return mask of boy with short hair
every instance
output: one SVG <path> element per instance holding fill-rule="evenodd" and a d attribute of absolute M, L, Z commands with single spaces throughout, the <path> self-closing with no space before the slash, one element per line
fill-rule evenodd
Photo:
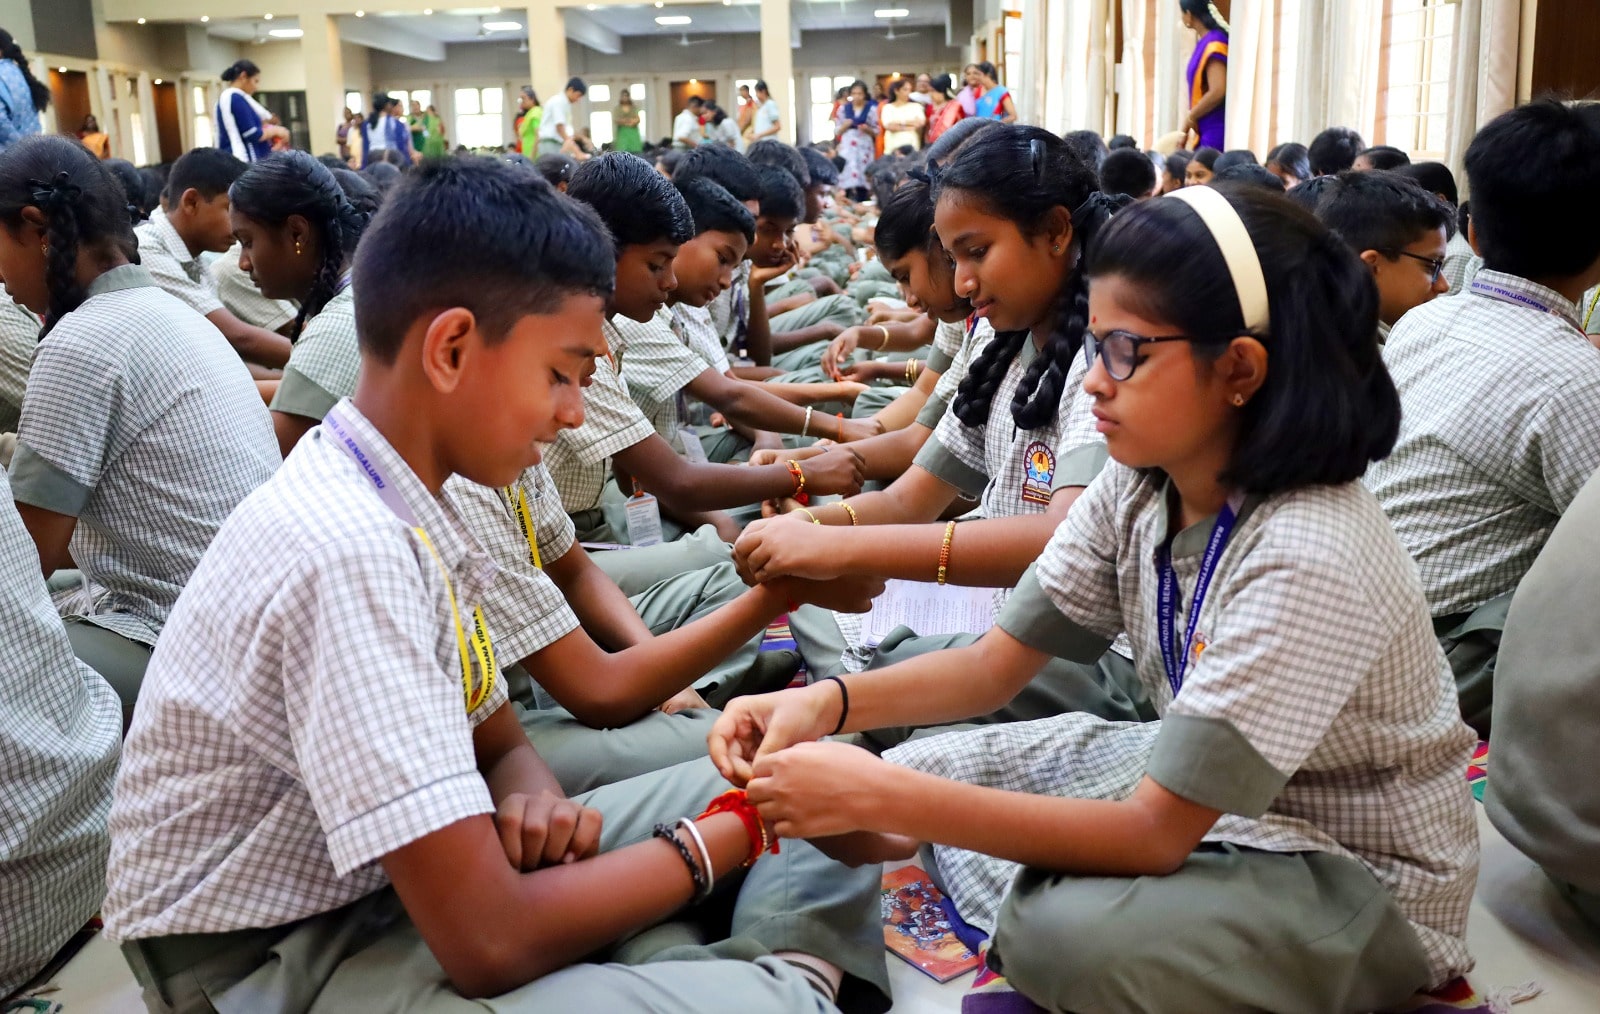
<path fill-rule="evenodd" d="M 1123 195 L 1139 201 L 1153 196 L 1157 181 L 1154 165 L 1146 155 L 1136 148 L 1123 148 L 1110 151 L 1101 169 L 1101 191 L 1113 195 Z"/>
<path fill-rule="evenodd" d="M 1431 302 L 1409 313 L 1393 330 L 1383 353 L 1405 408 L 1394 452 L 1370 468 L 1366 480 L 1417 564 L 1437 630 L 1457 678 L 1464 718 L 1487 738 L 1497 649 L 1511 594 L 1580 488 L 1600 467 L 1600 358 L 1581 330 L 1577 299 L 1600 280 L 1600 235 L 1585 229 L 1551 229 L 1552 222 L 1600 220 L 1600 135 L 1577 111 L 1543 100 L 1501 115 L 1480 130 L 1465 155 L 1472 196 L 1471 232 L 1485 265 L 1461 296 Z"/>
<path fill-rule="evenodd" d="M 726 798 L 694 821 L 678 821 L 727 788 L 703 760 L 567 799 L 513 718 L 479 603 L 494 570 L 441 487 L 453 475 L 498 488 L 539 463 L 540 448 L 583 419 L 581 386 L 604 347 L 600 331 L 614 260 L 597 219 L 491 159 L 426 162 L 397 189 L 355 258 L 363 368 L 357 392 L 302 441 L 278 474 L 228 519 L 185 592 L 158 650 L 125 755 L 113 809 L 106 934 L 122 946 L 152 1010 L 481 1010 L 466 998 L 494 997 L 496 1010 L 816 1010 L 886 1007 L 876 868 L 843 869 L 806 844 L 760 859 L 765 829 L 740 797 Z M 733 935 L 710 924 L 639 934 L 721 887 Z M 378 661 L 384 707 L 365 707 L 360 663 Z"/>
<path fill-rule="evenodd" d="M 1413 181 L 1395 173 L 1378 170 L 1364 172 L 1355 170 L 1339 174 L 1318 201 L 1315 214 L 1352 248 L 1373 273 L 1379 292 L 1379 341 L 1386 341 L 1391 330 L 1404 314 L 1448 291 L 1448 283 L 1443 276 L 1449 234 L 1453 224 L 1453 210 Z"/>
<path fill-rule="evenodd" d="M 587 84 L 580 77 L 571 77 L 562 93 L 550 98 L 544 105 L 537 133 L 538 141 L 536 156 L 559 153 L 573 135 L 573 107 L 587 94 Z M 535 157 L 535 153 L 523 152 L 530 158 Z"/>
<path fill-rule="evenodd" d="M 229 218 L 229 188 L 247 166 L 228 152 L 214 148 L 197 148 L 181 156 L 173 165 L 164 194 L 163 205 L 135 229 L 141 262 L 160 287 L 177 297 L 215 324 L 246 362 L 277 369 L 287 363 L 291 342 L 276 332 L 244 322 L 227 309 L 219 297 L 216 280 L 199 259 L 204 252 L 225 253 L 234 245 Z"/>
<path fill-rule="evenodd" d="M 572 515 L 582 542 L 622 542 L 629 526 L 624 519 L 624 505 L 636 486 L 653 495 L 680 520 L 680 529 L 711 523 L 725 539 L 737 536 L 731 520 L 716 511 L 794 494 L 804 481 L 807 493 L 836 493 L 860 486 L 859 461 L 842 447 L 792 470 L 784 463 L 755 467 L 688 461 L 661 436 L 627 391 L 628 337 L 617 325 L 622 318 L 645 324 L 665 305 L 677 283 L 671 266 L 681 244 L 694 238 L 693 220 L 672 186 L 639 157 L 615 151 L 585 163 L 575 175 L 568 195 L 597 206 L 617 245 L 617 281 L 605 334 L 609 354 L 598 360 L 587 396 L 584 425 L 563 432 L 549 450 L 549 467 L 568 513 Z M 631 587 L 608 558 L 605 565 L 625 590 Z M 718 546 L 717 561 L 726 560 L 725 547 Z M 607 488 L 614 461 L 617 481 Z M 627 553 L 607 554 L 625 562 Z"/>

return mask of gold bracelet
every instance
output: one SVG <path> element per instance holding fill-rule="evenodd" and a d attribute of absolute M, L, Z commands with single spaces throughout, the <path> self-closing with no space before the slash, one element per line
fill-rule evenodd
<path fill-rule="evenodd" d="M 821 523 L 809 509 L 804 507 L 797 508 L 797 512 L 805 514 L 812 524 L 820 525 Z"/>
<path fill-rule="evenodd" d="M 852 527 L 859 525 L 859 519 L 855 510 L 848 502 L 840 501 L 839 505 L 846 511 L 850 518 Z"/>
<path fill-rule="evenodd" d="M 952 520 L 947 523 L 944 534 L 939 559 L 937 574 L 937 583 L 942 586 L 946 583 L 947 568 L 950 561 L 952 537 L 957 522 Z"/>
<path fill-rule="evenodd" d="M 876 325 L 883 334 L 883 339 L 877 352 L 881 353 L 886 349 L 891 337 L 889 330 L 885 325 Z"/>
<path fill-rule="evenodd" d="M 905 374 L 908 385 L 914 385 L 919 371 L 918 368 L 919 361 L 915 358 L 906 360 Z"/>

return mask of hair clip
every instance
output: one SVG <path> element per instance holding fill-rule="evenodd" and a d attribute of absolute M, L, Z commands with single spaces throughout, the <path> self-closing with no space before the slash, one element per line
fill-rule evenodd
<path fill-rule="evenodd" d="M 1029 150 L 1031 169 L 1036 181 L 1042 182 L 1046 152 L 1044 143 L 1042 139 L 1036 138 L 1030 141 Z"/>
<path fill-rule="evenodd" d="M 26 180 L 26 184 L 30 189 L 33 200 L 42 208 L 50 208 L 69 203 L 80 197 L 82 192 L 80 187 L 70 182 L 70 172 L 62 170 L 49 182 L 33 179 Z"/>

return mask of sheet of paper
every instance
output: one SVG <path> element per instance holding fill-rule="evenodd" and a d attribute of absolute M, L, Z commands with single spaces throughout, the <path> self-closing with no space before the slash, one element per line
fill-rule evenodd
<path fill-rule="evenodd" d="M 862 645 L 876 648 L 897 626 L 906 626 L 920 635 L 963 633 L 981 634 L 994 625 L 995 589 L 983 587 L 968 587 L 892 579 L 886 582 L 885 591 L 876 598 L 863 626 Z"/>

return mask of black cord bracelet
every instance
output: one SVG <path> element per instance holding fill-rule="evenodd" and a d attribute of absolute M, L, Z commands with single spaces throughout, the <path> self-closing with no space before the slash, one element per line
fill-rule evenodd
<path fill-rule="evenodd" d="M 837 735 L 844 727 L 849 711 L 849 697 L 847 688 L 842 679 L 837 675 L 826 676 L 823 681 L 833 681 L 838 685 L 842 699 L 841 713 L 836 728 L 828 735 Z"/>
<path fill-rule="evenodd" d="M 704 873 L 695 859 L 689 845 L 684 842 L 677 836 L 675 824 L 658 823 L 654 828 L 653 836 L 667 840 L 677 848 L 691 875 L 695 893 L 693 898 L 698 899 L 707 893 L 707 881 Z"/>

